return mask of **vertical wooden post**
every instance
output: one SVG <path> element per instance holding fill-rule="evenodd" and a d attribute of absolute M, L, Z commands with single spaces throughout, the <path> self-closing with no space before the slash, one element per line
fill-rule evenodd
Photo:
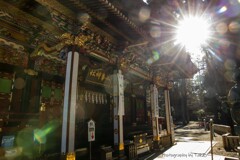
<path fill-rule="evenodd" d="M 210 119 L 210 125 L 209 123 L 210 127 L 210 136 L 211 150 L 211 160 L 213 160 L 213 145 L 212 144 L 214 132 L 213 134 L 213 121 L 214 120 Z"/>
<path fill-rule="evenodd" d="M 67 65 L 66 72 L 65 85 L 64 100 L 63 113 L 62 134 L 61 152 L 64 154 L 66 153 L 70 154 L 74 153 L 75 149 L 74 147 L 75 143 L 74 144 L 75 138 L 75 116 L 76 118 L 75 111 L 76 109 L 77 91 L 78 68 L 79 60 L 79 53 L 70 51 L 69 53 L 68 51 Z"/>
<path fill-rule="evenodd" d="M 175 140 L 174 135 L 174 131 L 172 119 L 171 112 L 170 100 L 169 91 L 167 88 L 165 91 L 164 89 L 165 103 L 166 118 L 167 128 L 167 133 L 171 135 L 171 142 L 173 145 Z"/>

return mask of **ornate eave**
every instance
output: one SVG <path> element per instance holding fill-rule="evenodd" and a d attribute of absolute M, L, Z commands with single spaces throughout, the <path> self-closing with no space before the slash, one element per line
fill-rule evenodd
<path fill-rule="evenodd" d="M 27 68 L 28 62 L 28 58 L 29 60 L 28 54 L 25 50 L 25 48 L 21 45 L 14 43 L 2 38 L 0 38 L 0 63 L 5 63 L 20 67 Z"/>
<path fill-rule="evenodd" d="M 15 20 L 19 20 L 21 22 L 19 23 L 20 25 L 22 20 L 23 22 L 23 20 L 29 23 L 33 26 L 34 26 L 34 24 L 42 26 L 44 29 L 49 30 L 49 31 L 57 34 L 60 30 L 52 25 L 37 18 L 28 13 L 27 13 L 12 5 L 3 1 L 0 1 L 1 11 L 6 13 L 7 14 L 11 15 Z"/>
<path fill-rule="evenodd" d="M 153 52 L 152 43 L 157 40 L 150 37 L 146 31 L 141 28 L 142 26 L 134 23 L 128 16 L 125 11 L 117 7 L 115 2 L 104 0 L 83 0 L 79 1 L 75 0 L 37 0 L 33 2 L 36 8 L 26 9 L 26 7 L 18 7 L 31 2 L 22 0 L 18 1 L 9 1 L 5 0 L 0 2 L 0 26 L 3 30 L 0 30 L 0 37 L 20 45 L 24 46 L 26 52 L 32 61 L 38 61 L 44 59 L 51 61 L 54 67 L 58 68 L 65 65 L 65 60 L 61 59 L 58 54 L 62 50 L 64 46 L 75 45 L 79 47 L 83 50 L 85 56 L 96 59 L 106 65 L 115 65 L 128 72 L 142 79 L 149 81 L 153 81 L 154 77 L 166 75 L 161 72 L 169 73 L 169 69 L 180 71 L 190 75 L 185 75 L 181 77 L 191 77 L 191 73 L 187 73 L 182 64 L 177 64 L 177 60 L 172 62 L 160 62 L 161 67 L 148 62 L 154 58 Z M 69 35 L 68 40 L 75 40 L 70 43 L 62 39 L 62 35 Z M 41 16 L 39 11 L 35 11 L 38 7 L 44 8 L 45 13 Z M 163 67 L 162 63 L 171 63 L 171 65 Z M 84 14 L 88 15 L 82 19 L 81 19 Z M 54 74 L 59 74 L 55 69 Z M 161 57 L 163 60 L 167 54 Z M 62 69 L 60 69 L 61 75 L 63 75 Z"/>

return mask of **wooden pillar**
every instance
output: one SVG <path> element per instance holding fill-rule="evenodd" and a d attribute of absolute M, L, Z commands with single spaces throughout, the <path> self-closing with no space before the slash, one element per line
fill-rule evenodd
<path fill-rule="evenodd" d="M 167 128 L 167 133 L 171 135 L 171 143 L 173 144 L 175 140 L 174 133 L 173 121 L 172 120 L 171 111 L 170 100 L 169 91 L 167 88 L 165 91 L 164 89 L 165 103 L 166 118 Z"/>
<path fill-rule="evenodd" d="M 115 148 L 117 148 L 119 153 L 119 157 L 121 160 L 123 156 L 124 158 L 124 148 L 123 129 L 123 124 L 124 106 L 124 83 L 123 76 L 121 70 L 116 70 L 118 71 L 114 71 L 113 82 L 113 92 L 114 110 L 114 142 Z"/>
<path fill-rule="evenodd" d="M 46 111 L 46 107 L 45 103 L 42 103 L 40 107 L 39 116 L 39 128 L 42 128 L 46 122 L 47 118 Z"/>
<path fill-rule="evenodd" d="M 75 116 L 77 93 L 77 83 L 78 73 L 79 57 L 79 53 L 70 51 L 71 52 L 68 52 L 67 62 L 66 73 L 65 81 L 64 100 L 63 112 L 62 133 L 61 150 L 62 154 L 64 154 L 68 153 L 69 154 L 74 153 L 75 149 L 74 147 L 75 145 L 74 140 L 75 142 L 75 120 L 76 114 Z"/>

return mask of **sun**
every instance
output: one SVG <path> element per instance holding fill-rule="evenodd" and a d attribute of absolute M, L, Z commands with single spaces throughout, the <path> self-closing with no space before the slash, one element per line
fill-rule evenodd
<path fill-rule="evenodd" d="M 195 16 L 196 17 L 192 16 L 191 17 L 187 17 L 180 21 L 177 27 L 176 34 L 176 44 L 180 44 L 185 47 L 187 51 L 194 52 L 203 46 L 206 45 L 211 35 L 210 34 L 210 26 L 211 26 L 209 21 L 201 17 Z"/>

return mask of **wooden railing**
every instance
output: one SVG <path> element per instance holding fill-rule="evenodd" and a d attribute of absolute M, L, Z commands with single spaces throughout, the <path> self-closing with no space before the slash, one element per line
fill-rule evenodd
<path fill-rule="evenodd" d="M 215 124 L 213 125 L 214 131 L 215 132 L 222 135 L 223 146 L 225 150 L 230 151 L 237 151 L 237 147 L 239 146 L 239 136 L 235 136 L 231 135 L 231 127 L 226 125 Z"/>
<path fill-rule="evenodd" d="M 230 152 L 230 150 L 237 151 L 237 147 L 239 146 L 239 136 L 231 136 L 230 133 L 226 133 L 228 134 L 223 134 L 222 137 L 223 142 L 223 146 L 225 150 L 229 150 Z"/>
<path fill-rule="evenodd" d="M 214 124 L 213 125 L 214 132 L 220 134 L 220 135 L 228 133 L 231 133 L 231 127 L 226 125 Z"/>

